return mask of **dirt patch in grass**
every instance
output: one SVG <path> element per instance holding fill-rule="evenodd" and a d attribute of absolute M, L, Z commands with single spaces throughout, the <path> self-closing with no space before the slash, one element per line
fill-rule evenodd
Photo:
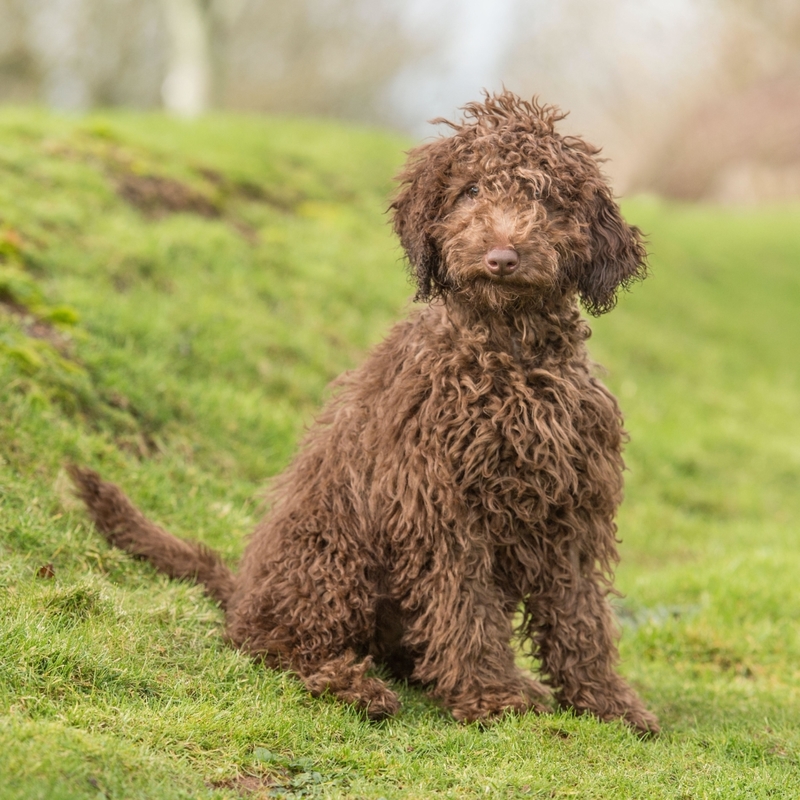
<path fill-rule="evenodd" d="M 233 778 L 217 781 L 213 781 L 208 783 L 209 788 L 218 789 L 226 789 L 234 791 L 250 800 L 257 800 L 273 796 L 271 793 L 275 788 L 276 784 L 274 780 L 268 776 L 239 775 Z"/>
<path fill-rule="evenodd" d="M 148 216 L 159 217 L 169 213 L 187 212 L 210 218 L 215 218 L 221 215 L 220 209 L 209 198 L 176 179 L 154 175 L 139 175 L 130 172 L 119 175 L 116 179 L 117 192 L 125 200 Z"/>
<path fill-rule="evenodd" d="M 64 336 L 50 323 L 40 318 L 22 304 L 17 302 L 6 293 L 0 292 L 0 311 L 14 318 L 21 326 L 25 334 L 32 338 L 46 341 L 54 347 L 61 356 L 72 358 L 71 347 L 71 340 Z"/>
<path fill-rule="evenodd" d="M 295 213 L 297 205 L 305 199 L 299 191 L 293 190 L 287 194 L 285 190 L 281 193 L 272 191 L 261 184 L 250 180 L 231 180 L 216 170 L 206 167 L 200 167 L 197 171 L 203 178 L 216 186 L 226 194 L 251 202 L 262 203 L 284 213 Z"/>
<path fill-rule="evenodd" d="M 271 206 L 284 213 L 291 213 L 294 209 L 291 201 L 274 197 L 255 184 L 240 185 L 228 181 L 220 174 L 208 169 L 199 170 L 202 177 L 214 185 L 221 197 L 220 201 L 213 200 L 201 192 L 176 179 L 153 174 L 141 175 L 129 172 L 118 173 L 114 179 L 118 195 L 151 219 L 159 219 L 171 213 L 192 213 L 207 218 L 225 218 L 250 244 L 257 244 L 258 236 L 256 230 L 242 220 L 230 215 L 224 207 L 225 197 L 239 197 L 252 202 L 261 202 Z"/>

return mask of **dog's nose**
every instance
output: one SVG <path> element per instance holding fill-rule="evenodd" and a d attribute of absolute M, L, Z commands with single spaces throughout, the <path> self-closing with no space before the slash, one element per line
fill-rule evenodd
<path fill-rule="evenodd" d="M 487 269 L 493 274 L 498 276 L 502 276 L 510 274 L 516 270 L 519 264 L 519 255 L 513 248 L 491 249 L 485 256 L 484 261 Z"/>

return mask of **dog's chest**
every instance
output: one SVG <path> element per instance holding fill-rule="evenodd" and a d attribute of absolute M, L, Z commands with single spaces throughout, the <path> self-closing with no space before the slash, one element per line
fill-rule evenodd
<path fill-rule="evenodd" d="M 477 361 L 440 377 L 440 385 L 432 387 L 433 404 L 430 434 L 436 441 L 438 454 L 447 459 L 455 485 L 465 503 L 502 514 L 513 508 L 517 515 L 538 517 L 553 505 L 569 504 L 599 472 L 617 471 L 621 438 L 620 418 L 614 400 L 604 387 L 590 375 L 587 362 L 555 364 L 520 358 L 517 352 L 482 353 Z"/>

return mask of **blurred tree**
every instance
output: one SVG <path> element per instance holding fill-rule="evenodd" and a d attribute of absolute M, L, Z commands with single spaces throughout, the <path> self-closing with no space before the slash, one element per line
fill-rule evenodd
<path fill-rule="evenodd" d="M 742 204 L 800 199 L 800 4 L 795 0 L 716 0 L 714 67 L 702 83 L 692 102 L 678 109 L 668 133 L 640 165 L 631 184 L 634 189 L 643 189 L 685 200 L 705 200 Z"/>
<path fill-rule="evenodd" d="M 573 112 L 561 127 L 604 145 L 617 190 L 653 186 L 654 167 L 664 162 L 702 107 L 778 73 L 800 57 L 800 1 L 794 0 L 577 0 L 365 0 L 0 0 L 0 100 L 41 101 L 61 109 L 81 109 L 98 105 L 164 106 L 173 113 L 193 115 L 212 107 L 340 116 L 370 122 L 384 122 L 426 133 L 425 118 L 450 114 L 485 88 L 508 88 L 552 102 Z"/>
<path fill-rule="evenodd" d="M 207 110 L 225 89 L 220 84 L 220 75 L 224 72 L 228 57 L 225 46 L 236 46 L 230 40 L 229 33 L 246 6 L 247 0 L 161 0 L 170 44 L 166 74 L 161 91 L 164 106 L 167 110 L 181 115 L 192 116 Z"/>
<path fill-rule="evenodd" d="M 605 167 L 619 193 L 627 191 L 641 168 L 671 135 L 674 122 L 694 103 L 713 73 L 718 39 L 715 0 L 611 0 L 601 3 L 590 0 L 562 0 L 558 3 L 536 0 L 523 5 L 518 28 L 520 32 L 506 71 L 506 79 L 517 91 L 540 94 L 543 99 L 571 112 L 560 128 L 603 146 L 604 154 L 609 160 Z"/>
<path fill-rule="evenodd" d="M 404 59 L 413 58 L 416 50 L 398 23 L 404 7 L 393 0 L 0 0 L 0 100 L 38 98 L 56 108 L 78 110 L 97 105 L 163 106 L 178 114 L 196 115 L 211 106 L 331 114 L 368 119 L 389 76 Z"/>
<path fill-rule="evenodd" d="M 419 49 L 400 23 L 404 13 L 402 3 L 391 0 L 246 0 L 233 26 L 228 29 L 223 68 L 220 73 L 222 104 L 228 107 L 262 110 L 278 109 L 292 113 L 329 114 L 370 121 L 376 120 L 375 108 L 388 80 L 404 61 L 415 58 Z"/>
<path fill-rule="evenodd" d="M 158 0 L 0 0 L 0 100 L 14 99 L 28 101 L 37 99 L 59 109 L 78 110 L 97 105 L 123 104 L 146 107 L 158 104 L 167 44 Z"/>
<path fill-rule="evenodd" d="M 27 102 L 35 99 L 41 79 L 39 64 L 27 44 L 25 36 L 25 19 L 20 8 L 16 3 L 0 1 L 0 98 L 14 102 Z"/>
<path fill-rule="evenodd" d="M 170 43 L 170 54 L 161 93 L 165 108 L 181 115 L 190 116 L 201 113 L 208 108 L 211 84 L 211 40 L 210 3 L 206 0 L 162 0 Z"/>
<path fill-rule="evenodd" d="M 721 72 L 726 82 L 739 89 L 772 73 L 784 72 L 789 66 L 800 64 L 800 1 L 792 0 L 718 0 L 725 21 L 721 63 Z"/>

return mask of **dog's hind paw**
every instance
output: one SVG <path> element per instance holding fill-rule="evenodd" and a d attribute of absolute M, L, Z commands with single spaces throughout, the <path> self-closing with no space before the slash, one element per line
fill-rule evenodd
<path fill-rule="evenodd" d="M 364 702 L 359 700 L 359 706 L 363 703 L 363 707 L 368 717 L 372 720 L 381 720 L 395 715 L 399 710 L 401 706 L 399 699 L 395 693 L 385 687 L 377 687 L 378 689 L 373 697 Z"/>

